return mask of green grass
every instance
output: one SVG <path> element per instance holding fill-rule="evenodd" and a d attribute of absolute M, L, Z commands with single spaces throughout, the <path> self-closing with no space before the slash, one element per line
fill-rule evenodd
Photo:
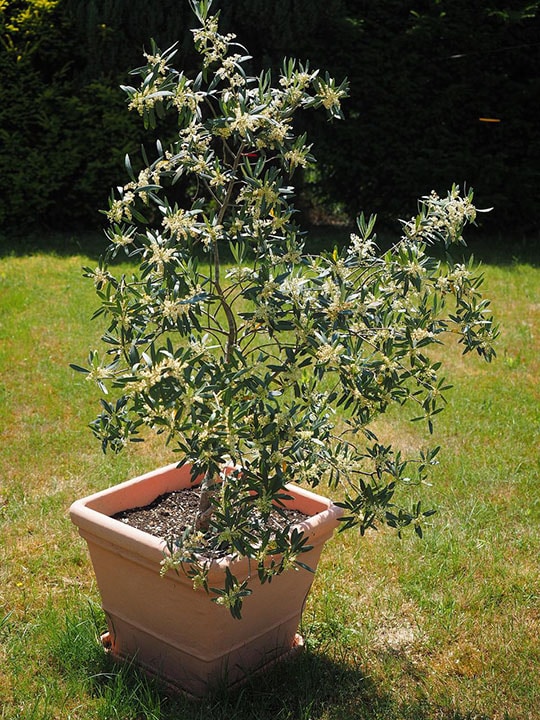
<path fill-rule="evenodd" d="M 83 361 L 100 328 L 88 320 L 96 304 L 91 285 L 81 277 L 80 267 L 90 261 L 82 256 L 37 255 L 0 258 L 0 720 L 164 720 L 201 718 L 331 720 L 536 720 L 540 706 L 540 452 L 540 268 L 511 262 L 485 267 L 486 289 L 502 327 L 497 360 L 491 366 L 451 351 L 447 374 L 455 386 L 449 394 L 449 406 L 436 427 L 436 441 L 444 447 L 427 497 L 439 509 L 423 541 L 409 536 L 400 542 L 390 533 L 336 536 L 326 549 L 302 623 L 308 649 L 299 659 L 275 669 L 235 693 L 217 695 L 198 705 L 169 695 L 131 666 L 114 666 L 97 641 L 105 626 L 86 548 L 69 521 L 67 510 L 74 499 L 171 460 L 154 443 L 117 458 L 104 456 L 86 426 L 98 410 L 96 394 L 68 365 Z M 427 440 L 422 429 L 391 416 L 381 428 L 384 434 L 412 447 Z"/>

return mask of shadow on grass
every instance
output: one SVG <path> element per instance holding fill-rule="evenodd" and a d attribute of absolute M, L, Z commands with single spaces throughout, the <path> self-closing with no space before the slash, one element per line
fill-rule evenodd
<path fill-rule="evenodd" d="M 506 234 L 502 232 L 487 234 L 480 229 L 470 228 L 466 232 L 467 248 L 456 248 L 453 255 L 456 260 L 467 259 L 472 255 L 483 264 L 502 266 L 523 263 L 540 267 L 540 234 L 526 236 L 516 236 L 511 233 Z M 62 256 L 82 255 L 97 260 L 104 252 L 108 243 L 104 233 L 96 229 L 96 231 L 68 233 L 36 233 L 26 236 L 14 236 L 0 235 L 0 258 L 12 256 L 18 257 L 40 253 L 52 254 Z M 306 227 L 306 250 L 311 253 L 318 253 L 325 250 L 332 251 L 334 247 L 341 248 L 348 243 L 351 232 L 355 231 L 354 227 L 333 225 Z M 391 233 L 387 227 L 379 230 L 378 241 L 382 250 L 387 249 L 399 236 L 399 228 L 396 226 Z M 122 252 L 118 259 L 125 262 L 126 258 Z"/>
<path fill-rule="evenodd" d="M 70 257 L 76 255 L 82 255 L 97 260 L 103 253 L 108 245 L 108 241 L 104 233 L 98 229 L 93 231 L 63 232 L 55 232 L 45 231 L 41 233 L 34 232 L 27 235 L 15 235 L 0 233 L 0 259 L 7 257 L 21 257 L 38 254 L 49 254 L 61 257 Z"/>
<path fill-rule="evenodd" d="M 255 677 L 239 690 L 217 692 L 201 700 L 190 699 L 163 689 L 159 682 L 148 678 L 135 665 L 114 663 L 110 658 L 105 658 L 102 672 L 95 676 L 93 692 L 103 699 L 112 717 L 135 717 L 142 720 L 276 720 L 435 720 L 492 720 L 476 711 L 461 713 L 452 708 L 437 707 L 427 699 L 405 698 L 398 699 L 385 688 L 377 685 L 364 671 L 361 666 L 355 667 L 346 662 L 339 662 L 306 650 L 302 656 L 278 665 L 263 675 Z"/>
<path fill-rule="evenodd" d="M 458 720 L 489 720 L 475 713 L 459 714 L 453 709 L 436 707 L 427 700 L 396 698 L 388 688 L 381 687 L 366 673 L 358 656 L 352 656 L 341 646 L 342 657 L 332 659 L 329 646 L 324 654 L 307 649 L 294 659 L 277 664 L 265 673 L 249 679 L 245 685 L 233 691 L 221 690 L 201 700 L 194 700 L 172 692 L 137 668 L 134 663 L 114 661 L 103 649 L 97 638 L 102 621 L 101 611 L 89 605 L 89 610 L 81 609 L 77 617 L 65 615 L 53 642 L 49 648 L 54 667 L 64 677 L 69 693 L 77 697 L 80 708 L 84 707 L 84 695 L 104 720 L 119 718 L 134 718 L 141 720 L 327 720 Z"/>
<path fill-rule="evenodd" d="M 481 233 L 467 235 L 467 246 L 462 253 L 466 260 L 472 255 L 476 261 L 486 265 L 505 266 L 517 264 L 526 264 L 536 267 L 540 267 L 540 234 L 528 237 L 515 237 L 510 234 L 504 235 L 492 235 L 488 236 Z"/>
<path fill-rule="evenodd" d="M 456 246 L 451 249 L 451 255 L 455 262 L 467 261 L 472 255 L 476 262 L 486 265 L 505 266 L 520 264 L 528 264 L 536 267 L 540 267 L 540 234 L 526 236 L 517 236 L 510 233 L 506 234 L 502 232 L 488 234 L 480 228 L 467 228 L 464 234 L 467 243 L 466 247 Z M 314 227 L 309 231 L 308 240 L 306 246 L 309 252 L 319 252 L 323 250 L 331 250 L 336 246 L 339 250 L 347 244 L 351 232 L 355 232 L 355 228 L 326 227 Z M 377 232 L 377 244 L 382 252 L 388 250 L 400 236 L 400 228 L 397 226 L 393 228 L 383 227 Z"/>
<path fill-rule="evenodd" d="M 391 711 L 391 699 L 379 696 L 376 689 L 360 668 L 354 668 L 305 651 L 302 656 L 285 662 L 250 680 L 240 688 L 233 691 L 219 690 L 201 700 L 193 700 L 165 689 L 156 681 L 147 677 L 133 665 L 116 663 L 108 658 L 104 659 L 103 671 L 93 688 L 109 705 L 113 697 L 118 701 L 117 710 L 133 712 L 136 717 L 169 720 L 205 720 L 209 717 L 213 720 L 297 720 L 363 718 L 370 720 L 378 718 L 396 719 L 403 716 Z"/>

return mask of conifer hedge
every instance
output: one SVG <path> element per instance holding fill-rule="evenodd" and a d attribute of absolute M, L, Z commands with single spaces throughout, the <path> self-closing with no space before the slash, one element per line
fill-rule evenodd
<path fill-rule="evenodd" d="M 477 204 L 496 208 L 484 221 L 499 227 L 505 224 L 528 233 L 537 230 L 540 207 L 540 139 L 537 130 L 537 107 L 540 96 L 540 0 L 359 0 L 214 0 L 214 7 L 221 8 L 224 27 L 233 30 L 255 55 L 255 65 L 277 67 L 286 55 L 327 67 L 333 76 L 350 78 L 351 96 L 344 104 L 347 122 L 336 125 L 331 135 L 319 131 L 315 118 L 308 129 L 317 146 L 318 170 L 300 183 L 300 205 L 313 207 L 318 218 L 335 211 L 351 216 L 363 210 L 390 217 L 400 216 L 415 198 L 434 189 L 444 192 L 453 182 L 474 187 Z M 135 157 L 142 142 L 151 153 L 152 140 L 143 131 L 139 116 L 128 113 L 119 85 L 128 81 L 128 71 L 143 62 L 142 53 L 153 37 L 163 49 L 180 39 L 184 64 L 191 63 L 189 28 L 194 24 L 188 0 L 6 0 L 0 3 L 0 225 L 3 233 L 34 228 L 93 228 L 102 224 L 98 209 L 106 207 L 109 188 L 124 180 L 123 159 L 127 151 Z"/>

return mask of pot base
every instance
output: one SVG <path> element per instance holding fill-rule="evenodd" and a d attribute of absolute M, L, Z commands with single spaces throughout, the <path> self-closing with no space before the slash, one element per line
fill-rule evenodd
<path fill-rule="evenodd" d="M 292 659 L 300 654 L 303 650 L 305 645 L 303 636 L 296 632 L 292 647 L 287 651 L 278 657 L 274 658 L 258 668 L 250 674 L 246 674 L 243 678 L 238 679 L 231 683 L 226 685 L 227 691 L 233 691 L 243 686 L 252 678 L 267 671 L 271 667 L 277 663 L 285 662 Z M 137 667 L 143 671 L 150 678 L 156 680 L 159 684 L 175 694 L 181 694 L 192 700 L 202 701 L 203 697 L 193 694 L 179 684 L 173 682 L 169 679 L 165 680 L 162 675 L 154 670 L 149 666 L 136 662 Z M 132 657 L 124 655 L 114 650 L 111 634 L 107 631 L 101 635 L 100 640 L 105 652 L 116 662 L 134 661 Z"/>

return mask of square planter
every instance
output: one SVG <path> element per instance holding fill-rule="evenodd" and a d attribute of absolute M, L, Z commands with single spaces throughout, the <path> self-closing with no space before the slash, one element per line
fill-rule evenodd
<path fill-rule="evenodd" d="M 74 502 L 70 509 L 70 517 L 87 543 L 109 628 L 106 641 L 114 657 L 130 659 L 162 680 L 197 697 L 202 697 L 213 687 L 224 683 L 231 686 L 294 651 L 299 645 L 298 628 L 304 604 L 314 576 L 307 570 L 288 571 L 261 586 L 255 578 L 252 595 L 245 601 L 241 620 L 234 620 L 227 609 L 211 602 L 204 590 L 194 590 L 191 581 L 181 572 L 171 571 L 160 577 L 160 565 L 165 549 L 165 541 L 110 517 L 120 511 L 149 504 L 162 494 L 192 486 L 190 467 L 172 464 Z M 292 485 L 287 488 L 293 499 L 286 504 L 310 516 L 297 526 L 307 534 L 312 549 L 302 555 L 302 561 L 315 571 L 324 544 L 337 526 L 341 510 L 324 497 Z M 235 560 L 224 558 L 212 563 L 209 578 L 209 586 L 220 586 L 227 564 L 241 582 L 255 570 L 246 557 Z"/>

